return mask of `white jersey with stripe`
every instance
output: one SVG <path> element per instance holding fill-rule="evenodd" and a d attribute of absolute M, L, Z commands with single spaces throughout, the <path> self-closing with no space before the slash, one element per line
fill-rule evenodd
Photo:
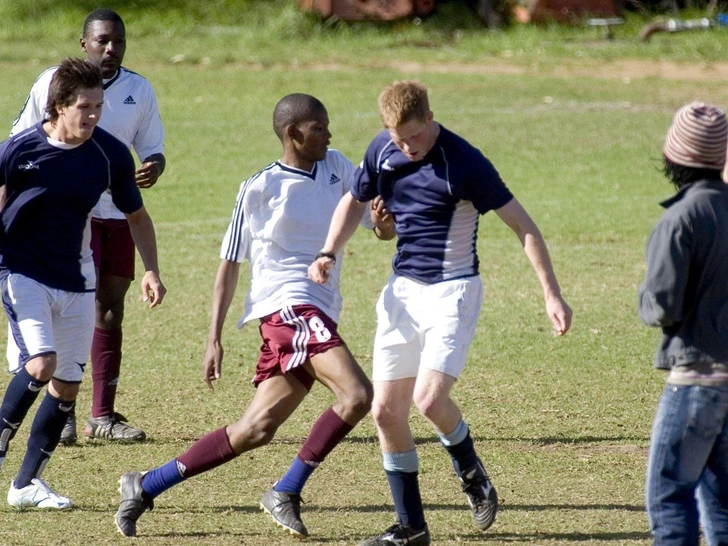
<path fill-rule="evenodd" d="M 121 66 L 115 77 L 104 81 L 104 102 L 101 118 L 98 125 L 135 151 L 140 161 L 154 154 L 164 153 L 164 132 L 159 112 L 156 96 L 150 83 L 143 77 Z M 46 108 L 50 82 L 58 67 L 51 67 L 43 72 L 34 83 L 23 107 L 13 124 L 11 136 L 19 133 L 46 118 Z M 105 192 L 91 214 L 96 218 L 125 219 L 125 215 L 113 204 L 110 192 Z"/>
<path fill-rule="evenodd" d="M 264 317 L 287 307 L 300 304 L 309 304 L 317 307 L 334 321 L 338 322 L 343 300 L 339 292 L 341 255 L 337 260 L 326 285 L 317 284 L 308 278 L 308 267 L 324 245 L 333 213 L 343 195 L 349 191 L 354 167 L 348 159 L 336 150 L 329 150 L 326 159 L 315 164 L 311 173 L 287 166 L 279 161 L 272 164 L 242 183 L 230 223 L 222 244 L 220 258 L 239 263 L 248 258 L 251 265 L 251 282 L 245 305 L 245 312 L 238 325 L 256 318 Z M 373 227 L 369 215 L 365 214 L 361 224 L 369 228 Z"/>

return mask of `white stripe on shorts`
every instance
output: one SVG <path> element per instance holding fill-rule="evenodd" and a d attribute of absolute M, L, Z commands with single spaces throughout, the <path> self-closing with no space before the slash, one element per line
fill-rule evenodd
<path fill-rule="evenodd" d="M 304 317 L 297 316 L 291 306 L 286 306 L 281 310 L 280 314 L 286 324 L 295 326 L 296 332 L 292 340 L 293 354 L 286 368 L 286 371 L 305 363 L 308 357 L 307 346 L 311 336 L 311 332 L 309 326 Z"/>

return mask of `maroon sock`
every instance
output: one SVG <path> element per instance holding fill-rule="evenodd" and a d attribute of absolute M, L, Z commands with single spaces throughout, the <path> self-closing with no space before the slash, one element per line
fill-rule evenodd
<path fill-rule="evenodd" d="M 233 459 L 237 456 L 234 452 L 231 445 L 226 430 L 226 426 L 206 435 L 198 440 L 184 453 L 175 459 L 184 466 L 183 477 L 187 479 L 221 465 Z"/>
<path fill-rule="evenodd" d="M 92 416 L 96 418 L 113 414 L 122 356 L 122 329 L 107 330 L 95 328 L 91 352 L 93 391 Z"/>
<path fill-rule="evenodd" d="M 336 414 L 333 408 L 328 408 L 317 420 L 314 424 L 306 440 L 298 454 L 299 459 L 308 464 L 312 463 L 321 463 L 325 458 L 353 428 Z"/>

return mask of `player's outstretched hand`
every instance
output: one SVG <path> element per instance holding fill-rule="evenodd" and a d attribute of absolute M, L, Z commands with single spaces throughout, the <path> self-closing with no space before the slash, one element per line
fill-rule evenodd
<path fill-rule="evenodd" d="M 221 366 L 224 353 L 224 350 L 219 340 L 209 340 L 207 346 L 206 352 L 203 363 L 203 379 L 210 390 L 214 390 L 213 383 L 221 377 Z"/>
<path fill-rule="evenodd" d="M 135 177 L 138 188 L 150 188 L 157 182 L 162 171 L 158 162 L 154 161 L 147 161 L 149 162 L 142 163 L 139 168 L 135 171 Z"/>
<path fill-rule="evenodd" d="M 335 266 L 335 261 L 327 256 L 318 258 L 309 266 L 308 271 L 309 278 L 315 282 L 320 284 L 324 284 L 329 280 L 330 274 L 330 270 Z"/>
<path fill-rule="evenodd" d="M 572 320 L 572 310 L 562 297 L 560 295 L 557 297 L 552 297 L 546 300 L 546 309 L 548 316 L 552 323 L 555 332 L 557 336 L 563 336 L 570 328 Z"/>
<path fill-rule="evenodd" d="M 153 271 L 146 271 L 141 281 L 142 289 L 143 301 L 150 301 L 150 308 L 153 308 L 161 304 L 166 293 L 166 289 L 162 283 L 157 273 Z"/>

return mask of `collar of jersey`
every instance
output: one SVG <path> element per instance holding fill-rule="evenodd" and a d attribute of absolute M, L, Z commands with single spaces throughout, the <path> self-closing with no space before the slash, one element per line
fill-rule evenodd
<path fill-rule="evenodd" d="M 312 179 L 315 180 L 317 171 L 318 162 L 315 163 L 312 171 L 310 172 L 300 169 L 295 168 L 284 164 L 280 161 L 276 161 L 277 164 L 282 170 L 294 173 L 303 175 Z"/>
<path fill-rule="evenodd" d="M 118 80 L 122 71 L 122 70 L 121 66 L 117 71 L 117 73 L 111 78 L 110 79 L 105 81 L 103 85 L 103 89 L 105 90 L 109 88 L 116 80 Z"/>

